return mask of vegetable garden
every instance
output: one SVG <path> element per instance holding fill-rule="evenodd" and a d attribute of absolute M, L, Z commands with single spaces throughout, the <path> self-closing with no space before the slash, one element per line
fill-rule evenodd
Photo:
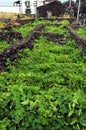
<path fill-rule="evenodd" d="M 74 40 L 70 39 L 68 31 L 65 27 L 70 22 L 66 21 L 60 21 L 62 22 L 56 21 L 51 22 L 48 20 L 37 20 L 32 23 L 28 23 L 20 27 L 14 28 L 12 26 L 12 31 L 21 33 L 24 41 L 25 37 L 30 37 L 29 33 L 38 25 L 41 24 L 45 25 L 50 24 L 49 26 L 44 27 L 41 31 L 42 35 L 37 36 L 38 32 L 37 32 L 35 37 L 32 37 L 32 41 L 29 40 L 34 47 L 30 50 L 27 46 L 21 49 L 16 53 L 17 57 L 15 61 L 16 63 L 14 66 L 8 56 L 5 60 L 7 69 L 7 71 L 0 72 L 0 129 L 3 130 L 60 130 L 86 130 L 86 57 L 81 50 L 76 47 L 76 43 Z M 65 41 L 64 44 L 60 44 L 58 40 L 56 45 L 56 36 L 52 42 L 49 37 L 46 36 L 42 33 L 53 33 L 57 34 L 59 33 L 64 36 Z M 12 45 L 5 41 L 0 41 L 0 52 L 2 53 L 8 46 L 12 46 L 15 42 L 16 45 L 23 41 L 21 40 L 19 41 L 15 38 Z M 59 26 L 55 26 L 56 23 Z"/>

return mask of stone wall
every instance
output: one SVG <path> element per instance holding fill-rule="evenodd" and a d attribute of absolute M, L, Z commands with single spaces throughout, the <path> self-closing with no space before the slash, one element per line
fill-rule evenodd
<path fill-rule="evenodd" d="M 6 63 L 8 58 L 10 59 L 12 65 L 16 65 L 16 61 L 18 57 L 17 53 L 20 52 L 21 52 L 21 50 L 25 48 L 29 48 L 31 51 L 33 48 L 33 44 L 34 40 L 40 38 L 38 37 L 42 35 L 45 36 L 48 40 L 56 42 L 57 44 L 61 44 L 61 45 L 65 44 L 65 39 L 64 35 L 60 34 L 62 35 L 58 34 L 50 33 L 44 33 L 43 34 L 42 29 L 48 24 L 44 25 L 45 24 L 41 24 L 39 25 L 33 30 L 28 34 L 27 38 L 26 38 L 11 46 L 7 48 L 2 52 L 0 54 L 0 72 L 5 71 L 7 71 L 7 67 Z M 58 24 L 56 25 L 55 23 L 55 26 L 58 26 Z M 49 23 L 48 25 L 49 26 Z"/>
<path fill-rule="evenodd" d="M 15 39 L 18 40 L 22 40 L 23 38 L 21 34 L 22 33 L 10 31 L 8 32 L 2 32 L 4 31 L 0 32 L 0 41 L 4 41 L 4 40 L 11 44 L 15 43 L 14 42 L 13 40 Z"/>
<path fill-rule="evenodd" d="M 86 53 L 86 38 L 83 38 L 76 34 L 74 30 L 74 29 L 69 26 L 65 27 L 68 29 L 70 36 L 70 38 L 75 40 L 77 44 L 77 47 L 81 50 L 82 50 L 85 55 Z"/>

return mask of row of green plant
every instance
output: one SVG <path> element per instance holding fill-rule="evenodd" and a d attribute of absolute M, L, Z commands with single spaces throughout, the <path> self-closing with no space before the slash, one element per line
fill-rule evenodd
<path fill-rule="evenodd" d="M 37 25 L 42 24 L 50 23 L 54 24 L 59 22 L 57 21 L 56 20 L 52 22 L 48 20 L 44 20 L 42 17 L 40 20 L 36 19 L 32 24 L 31 22 L 24 25 L 20 27 L 14 28 L 11 29 L 16 32 L 20 32 L 22 34 L 23 38 L 27 37 L 27 36 L 31 30 L 32 31 Z M 64 34 L 66 33 L 67 35 L 66 29 L 65 31 L 64 28 L 65 25 L 69 24 L 69 21 L 65 20 L 63 20 L 58 23 L 62 24 L 63 25 L 59 27 L 55 27 L 51 26 L 50 27 L 49 26 L 50 30 L 48 29 L 47 29 L 48 27 L 45 27 L 47 28 L 43 30 L 47 31 L 49 31 L 47 30 L 51 31 L 58 33 L 62 33 L 61 32 L 64 30 Z M 0 51 L 2 51 L 9 46 L 9 43 L 7 41 L 3 41 L 1 42 L 0 43 Z M 16 44 L 17 41 L 15 37 L 13 40 L 13 44 Z"/>
<path fill-rule="evenodd" d="M 53 33 L 64 34 L 66 36 L 68 36 L 68 32 L 64 27 L 64 25 L 62 25 L 58 26 L 58 27 L 54 25 L 55 26 L 47 26 L 42 30 L 45 32 L 49 32 Z"/>
<path fill-rule="evenodd" d="M 71 23 L 67 20 L 60 20 L 62 21 L 54 22 L 53 25 L 47 26 L 43 29 L 43 32 L 49 32 L 53 33 L 64 34 L 66 36 L 68 36 L 68 32 L 65 27 L 65 26 L 70 24 Z M 59 26 L 54 25 L 57 24 L 57 22 Z"/>
<path fill-rule="evenodd" d="M 22 26 L 17 28 L 13 28 L 13 30 L 18 32 L 22 33 L 22 35 L 24 38 L 27 37 L 28 33 L 32 30 L 38 25 L 40 24 L 53 23 L 57 23 L 57 21 L 54 21 L 52 22 L 48 20 L 44 20 L 43 18 L 39 19 L 41 20 L 37 19 L 33 22 L 30 22 Z"/>
<path fill-rule="evenodd" d="M 34 42 L 34 47 L 32 51 L 31 51 L 27 48 L 23 50 L 17 55 L 20 57 L 17 61 L 17 66 L 12 66 L 9 59 L 8 59 L 7 63 L 9 72 L 2 72 L 0 75 L 0 110 L 1 114 L 0 117 L 0 124 L 1 122 L 0 129 L 3 130 L 42 130 L 46 129 L 47 130 L 86 130 L 86 56 L 82 56 L 82 52 L 80 52 L 77 48 L 76 50 L 76 45 L 74 41 L 73 40 L 67 39 L 67 41 L 66 45 L 62 46 L 60 45 L 56 45 L 55 43 L 47 41 L 44 37 L 40 37 L 39 39 Z"/>
<path fill-rule="evenodd" d="M 52 23 L 48 20 L 45 21 L 42 17 L 41 20 L 36 19 L 32 24 L 31 22 L 24 25 L 20 27 L 15 27 L 17 28 L 12 27 L 12 30 L 16 32 L 20 32 L 22 34 L 23 38 L 27 37 L 27 36 L 29 33 L 31 31 L 39 24 Z M 0 53 L 2 51 L 9 46 L 9 43 L 6 41 L 0 41 Z M 17 41 L 16 38 L 14 38 L 13 41 L 14 45 Z M 57 21 L 52 22 L 55 23 L 57 23 Z M 3 24 L 1 23 L 0 23 L 1 26 Z M 2 31 L 1 29 L 0 31 Z"/>
<path fill-rule="evenodd" d="M 82 27 L 78 29 L 77 28 L 76 32 L 78 35 L 84 38 L 86 38 L 86 27 Z"/>

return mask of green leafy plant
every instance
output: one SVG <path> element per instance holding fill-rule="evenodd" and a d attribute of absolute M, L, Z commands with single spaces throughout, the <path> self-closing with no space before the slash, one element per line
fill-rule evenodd
<path fill-rule="evenodd" d="M 80 51 L 76 48 L 76 44 L 73 40 L 67 39 L 67 43 L 63 46 L 59 45 L 57 45 L 53 42 L 48 42 L 45 38 L 41 36 L 38 40 L 35 40 L 34 45 L 34 47 L 32 51 L 27 48 L 18 53 L 19 58 L 17 61 L 17 66 L 12 66 L 8 58 L 7 63 L 9 72 L 2 72 L 0 75 L 0 110 L 1 114 L 0 117 L 0 129 L 3 130 L 44 130 L 44 129 L 49 130 L 85 130 L 86 128 L 86 64 L 85 59 L 86 61 L 86 56 L 82 56 Z"/>
<path fill-rule="evenodd" d="M 61 34 L 68 35 L 68 31 L 64 28 L 64 25 L 59 25 L 61 26 L 56 27 L 58 26 L 47 26 L 42 30 L 45 32 L 47 32 L 57 33 Z"/>
<path fill-rule="evenodd" d="M 84 38 L 86 38 L 86 27 L 82 27 L 78 29 L 77 28 L 76 32 L 78 35 Z"/>
<path fill-rule="evenodd" d="M 5 41 L 1 41 L 3 42 L 0 42 L 0 53 L 2 51 L 10 45 Z"/>

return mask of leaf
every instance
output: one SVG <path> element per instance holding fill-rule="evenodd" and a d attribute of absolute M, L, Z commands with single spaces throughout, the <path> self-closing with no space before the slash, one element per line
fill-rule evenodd
<path fill-rule="evenodd" d="M 24 101 L 20 104 L 24 105 L 28 105 L 29 101 L 28 99 Z"/>
<path fill-rule="evenodd" d="M 86 127 L 86 114 L 83 114 L 80 118 L 79 122 L 80 122 L 81 125 Z"/>
<path fill-rule="evenodd" d="M 71 110 L 70 112 L 69 110 L 68 117 L 72 116 L 72 115 L 74 112 L 74 110 Z"/>
<path fill-rule="evenodd" d="M 73 118 L 71 122 L 71 126 L 72 125 L 78 122 L 79 121 L 75 118 Z"/>

